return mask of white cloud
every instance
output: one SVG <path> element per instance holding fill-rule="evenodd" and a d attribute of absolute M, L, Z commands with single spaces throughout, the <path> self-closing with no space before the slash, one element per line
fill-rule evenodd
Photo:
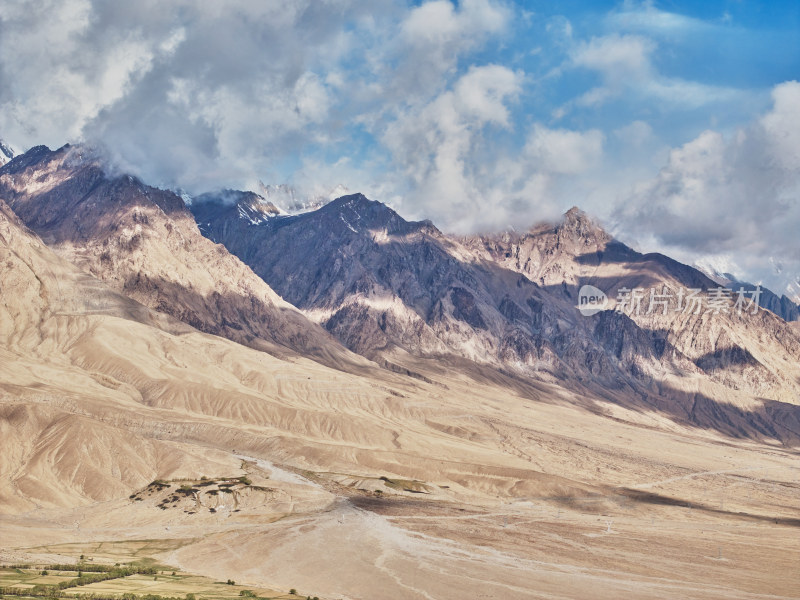
<path fill-rule="evenodd" d="M 604 136 L 597 130 L 579 132 L 562 129 L 550 129 L 538 123 L 531 127 L 521 152 L 514 154 L 487 147 L 483 133 L 486 127 L 504 128 L 509 126 L 509 106 L 521 91 L 522 75 L 500 66 L 491 65 L 472 69 L 458 80 L 453 87 L 419 109 L 410 109 L 388 126 L 381 141 L 392 150 L 395 163 L 402 166 L 405 177 L 413 183 L 401 205 L 405 212 L 430 217 L 450 231 L 469 232 L 532 224 L 540 219 L 555 217 L 562 209 L 564 203 L 574 201 L 563 193 L 562 184 L 567 176 L 582 174 L 598 166 L 602 158 Z"/>
<path fill-rule="evenodd" d="M 475 36 L 498 32 L 504 28 L 509 17 L 508 11 L 498 4 L 485 0 L 463 0 L 457 8 L 447 0 L 433 0 L 413 9 L 401 25 L 402 34 L 410 45 L 423 47 L 440 52 L 449 45 L 471 45 L 476 43 Z"/>
<path fill-rule="evenodd" d="M 122 32 L 110 43 L 109 36 L 95 30 L 96 20 L 90 2 L 84 0 L 42 1 L 36 2 L 5 2 L 0 23 L 0 59 L 2 63 L 2 83 L 0 91 L 0 121 L 5 135 L 15 140 L 18 146 L 26 147 L 32 143 L 58 143 L 79 137 L 84 127 L 104 109 L 117 101 L 151 69 L 154 60 L 162 51 L 135 29 Z"/>
<path fill-rule="evenodd" d="M 663 10 L 656 7 L 652 1 L 638 2 L 625 1 L 619 9 L 610 12 L 604 20 L 607 25 L 616 30 L 641 32 L 649 35 L 669 39 L 691 35 L 710 35 L 720 30 L 723 25 L 727 25 L 731 19 L 730 14 L 726 11 L 720 16 L 719 23 L 709 21 Z"/>
<path fill-rule="evenodd" d="M 561 117 L 573 106 L 598 106 L 616 98 L 635 99 L 646 101 L 658 101 L 672 108 L 678 107 L 690 109 L 721 101 L 732 101 L 743 94 L 737 90 L 721 86 L 715 86 L 662 75 L 653 65 L 652 57 L 658 46 L 652 39 L 641 35 L 613 33 L 605 36 L 595 37 L 577 44 L 572 48 L 570 67 L 598 72 L 602 79 L 602 85 L 592 88 L 562 109 Z"/>
<path fill-rule="evenodd" d="M 389 85 L 393 93 L 412 97 L 416 95 L 424 96 L 441 91 L 456 68 L 460 57 L 483 44 L 489 37 L 504 32 L 513 14 L 498 2 L 490 0 L 463 0 L 456 5 L 449 0 L 432 0 L 410 10 L 400 24 L 397 39 L 390 45 L 387 62 L 394 71 Z"/>
<path fill-rule="evenodd" d="M 604 76 L 615 83 L 620 83 L 631 77 L 641 78 L 649 75 L 651 70 L 650 56 L 656 46 L 652 41 L 640 36 L 612 34 L 607 36 L 591 38 L 588 42 L 579 43 L 571 55 L 574 65 L 600 71 Z"/>
<path fill-rule="evenodd" d="M 508 127 L 509 123 L 509 115 L 505 103 L 507 98 L 516 98 L 521 90 L 521 74 L 513 72 L 505 67 L 493 65 L 470 69 L 468 73 L 460 78 L 454 86 L 453 98 L 459 112 L 466 117 L 473 119 L 481 125 L 488 123 Z"/>
<path fill-rule="evenodd" d="M 800 176 L 800 83 L 795 81 L 785 83 L 774 88 L 772 95 L 774 103 L 773 109 L 759 120 L 760 131 L 764 138 L 764 143 L 771 159 L 776 162 L 780 169 L 796 176 Z"/>
<path fill-rule="evenodd" d="M 507 125 L 508 115 L 506 103 L 517 95 L 521 88 L 521 75 L 501 66 L 491 65 L 472 68 L 456 82 L 452 89 L 444 92 L 423 106 L 409 108 L 388 125 L 382 137 L 382 141 L 407 179 L 414 183 L 405 204 L 419 207 L 422 202 L 429 212 L 460 228 L 468 224 L 463 221 L 475 218 L 473 207 L 482 201 L 482 193 L 472 172 L 481 139 L 479 134 L 484 127 L 491 125 L 501 126 Z"/>
<path fill-rule="evenodd" d="M 604 135 L 598 130 L 592 130 L 585 132 L 580 132 L 561 129 L 549 129 L 537 124 L 529 136 L 524 151 L 529 160 L 541 170 L 556 174 L 578 174 L 584 172 L 597 165 L 602 157 Z"/>
<path fill-rule="evenodd" d="M 208 2 L 143 0 L 136 3 L 110 3 L 97 0 L 4 0 L 0 24 L 0 133 L 18 148 L 43 143 L 56 147 L 70 140 L 104 146 L 115 164 L 157 185 L 180 186 L 193 192 L 217 186 L 245 186 L 264 178 L 282 180 L 336 148 L 337 160 L 348 157 L 348 138 L 355 123 L 368 135 L 380 136 L 398 115 L 417 113 L 447 92 L 453 109 L 471 123 L 507 126 L 509 116 L 503 103 L 518 90 L 517 77 L 489 67 L 459 79 L 465 68 L 459 61 L 505 31 L 514 13 L 499 0 L 433 0 L 411 7 L 403 0 L 338 0 L 329 2 L 283 0 Z"/>
<path fill-rule="evenodd" d="M 655 135 L 651 125 L 641 120 L 637 120 L 617 129 L 613 132 L 615 137 L 619 139 L 626 147 L 636 149 L 644 147 L 655 139 Z"/>
<path fill-rule="evenodd" d="M 617 213 L 618 231 L 623 238 L 643 240 L 652 237 L 660 247 L 690 262 L 706 256 L 727 255 L 739 268 L 738 276 L 765 283 L 783 291 L 786 272 L 795 279 L 800 272 L 800 254 L 796 226 L 800 217 L 800 82 L 787 82 L 773 88 L 773 108 L 749 125 L 727 137 L 716 131 L 705 131 L 693 140 L 671 151 L 667 163 L 656 177 L 640 183 Z M 771 264 L 774 257 L 782 266 L 784 274 L 779 277 Z"/>

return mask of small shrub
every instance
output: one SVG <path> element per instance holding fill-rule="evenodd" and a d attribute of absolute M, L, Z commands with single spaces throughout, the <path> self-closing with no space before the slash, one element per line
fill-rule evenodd
<path fill-rule="evenodd" d="M 226 585 L 235 585 L 235 581 L 230 579 L 228 579 L 226 583 L 228 584 Z"/>
<path fill-rule="evenodd" d="M 50 575 L 48 574 L 50 573 L 46 570 L 42 570 L 44 571 L 41 571 L 41 575 L 44 576 Z"/>
<path fill-rule="evenodd" d="M 297 595 L 297 593 L 296 589 L 292 588 L 289 592 L 290 595 Z"/>

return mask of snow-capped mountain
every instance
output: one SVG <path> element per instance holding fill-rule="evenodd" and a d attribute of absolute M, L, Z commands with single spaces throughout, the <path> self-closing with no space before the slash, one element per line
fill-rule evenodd
<path fill-rule="evenodd" d="M 795 261 L 790 262 L 788 267 L 785 261 L 776 257 L 771 257 L 770 262 L 775 276 L 780 283 L 776 288 L 780 290 L 789 300 L 796 304 L 800 305 L 800 265 Z"/>
<path fill-rule="evenodd" d="M 274 185 L 266 185 L 259 181 L 258 193 L 265 199 L 289 214 L 298 214 L 316 210 L 336 199 L 349 193 L 348 187 L 340 184 L 329 190 L 318 191 L 310 193 L 301 193 L 294 187 L 286 184 Z"/>
<path fill-rule="evenodd" d="M 4 165 L 10 160 L 14 158 L 15 154 L 14 150 L 6 143 L 0 138 L 0 166 Z"/>
<path fill-rule="evenodd" d="M 757 292 L 759 306 L 776 314 L 786 321 L 800 321 L 800 295 L 796 292 L 800 292 L 800 282 L 795 282 L 794 294 L 791 281 L 784 288 L 787 293 L 779 294 L 760 284 L 756 284 L 738 279 L 731 271 L 736 270 L 729 264 L 703 260 L 696 262 L 694 266 L 715 282 L 736 292 L 743 290 L 748 293 Z"/>
<path fill-rule="evenodd" d="M 192 211 L 197 207 L 203 207 L 207 210 L 211 209 L 221 211 L 226 214 L 235 212 L 237 217 L 251 225 L 261 224 L 272 218 L 287 215 L 286 211 L 280 208 L 264 197 L 253 192 L 225 189 L 219 191 L 206 193 L 193 197 L 187 204 Z M 202 229 L 203 223 L 198 222 Z"/>

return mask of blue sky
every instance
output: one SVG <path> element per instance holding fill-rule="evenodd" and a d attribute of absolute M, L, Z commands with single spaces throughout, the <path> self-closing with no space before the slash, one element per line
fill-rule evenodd
<path fill-rule="evenodd" d="M 753 116 L 753 110 L 768 108 L 768 96 L 765 92 L 776 84 L 796 78 L 800 64 L 800 4 L 793 2 L 671 2 L 649 3 L 587 2 L 528 2 L 519 4 L 537 15 L 515 27 L 514 42 L 502 51 L 510 61 L 529 44 L 542 51 L 517 60 L 521 67 L 538 77 L 546 77 L 549 71 L 568 62 L 574 42 L 609 35 L 638 36 L 652 44 L 651 61 L 653 70 L 664 77 L 751 93 L 750 103 L 732 102 L 709 103 L 694 110 L 691 103 L 666 105 L 644 98 L 621 98 L 596 110 L 585 110 L 569 116 L 564 122 L 572 126 L 618 127 L 631 118 L 651 118 L 668 141 L 680 144 L 682 135 L 696 133 L 698 127 L 734 125 Z M 602 82 L 595 71 L 579 68 L 563 74 L 545 88 L 546 111 L 580 93 L 587 87 Z M 559 25 L 569 23 L 569 40 Z"/>
<path fill-rule="evenodd" d="M 153 184 L 196 192 L 222 187 L 260 189 L 261 184 L 291 183 L 304 193 L 322 193 L 340 183 L 390 204 L 408 218 L 430 218 L 445 231 L 468 232 L 525 227 L 579 205 L 625 240 L 643 250 L 663 250 L 687 262 L 703 261 L 746 278 L 800 294 L 798 178 L 800 138 L 800 5 L 796 2 L 565 1 L 449 0 L 285 0 L 200 2 L 142 0 L 124 3 L 101 0 L 0 0 L 0 136 L 20 150 L 35 144 L 88 143 L 104 153 L 111 165 Z"/>

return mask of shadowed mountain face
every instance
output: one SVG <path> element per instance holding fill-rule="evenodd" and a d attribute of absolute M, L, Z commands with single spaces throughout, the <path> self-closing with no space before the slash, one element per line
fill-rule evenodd
<path fill-rule="evenodd" d="M 243 218 L 248 206 L 227 206 L 209 198 L 190 207 L 204 235 L 226 246 L 285 298 L 321 324 L 351 349 L 376 360 L 405 364 L 414 358 L 465 359 L 526 378 L 548 380 L 625 403 L 642 403 L 681 418 L 713 427 L 715 419 L 698 398 L 725 397 L 740 414 L 729 418 L 728 430 L 750 430 L 759 418 L 768 424 L 773 417 L 762 416 L 748 424 L 745 407 L 764 398 L 795 404 L 800 384 L 800 343 L 795 329 L 768 311 L 737 315 L 730 300 L 727 312 L 690 314 L 676 310 L 620 313 L 609 310 L 585 318 L 577 309 L 579 287 L 588 283 L 607 292 L 611 309 L 620 288 L 699 289 L 704 295 L 718 286 L 697 270 L 658 254 L 640 254 L 615 240 L 576 208 L 568 212 L 561 223 L 534 227 L 528 233 L 456 238 L 443 234 L 429 222 L 408 222 L 384 205 L 358 194 L 342 197 L 316 211 L 293 217 Z M 758 427 L 759 434 L 773 435 L 770 426 Z"/>
<path fill-rule="evenodd" d="M 287 300 L 317 320 L 352 350 L 374 358 L 388 358 L 400 352 L 419 357 L 453 356 L 508 369 L 521 374 L 562 379 L 592 375 L 619 386 L 620 370 L 630 372 L 632 364 L 627 358 L 657 363 L 652 340 L 641 338 L 626 340 L 639 346 L 623 361 L 620 356 L 607 357 L 604 340 L 595 335 L 596 319 L 583 319 L 567 300 L 554 296 L 527 278 L 489 261 L 480 261 L 456 241 L 444 235 L 429 222 L 408 222 L 386 206 L 358 194 L 339 198 L 319 210 L 294 217 L 278 217 L 257 222 L 240 217 L 245 208 L 235 209 L 215 202 L 193 203 L 191 208 L 204 234 L 228 247 Z M 616 322 L 624 330 L 625 317 L 611 313 L 602 318 Z"/>
<path fill-rule="evenodd" d="M 759 305 L 779 316 L 786 321 L 796 321 L 800 320 L 800 307 L 788 297 L 784 294 L 779 296 L 770 290 L 750 283 L 737 281 L 729 281 L 725 285 L 735 291 L 740 289 L 744 289 L 750 291 L 754 290 L 758 287 L 760 291 Z"/>
<path fill-rule="evenodd" d="M 794 328 L 768 310 L 753 311 L 750 303 L 753 295 L 743 294 L 741 309 L 736 308 L 737 294 L 723 289 L 724 300 L 718 310 L 712 309 L 708 299 L 721 287 L 698 270 L 657 253 L 641 254 L 613 239 L 578 209 L 571 209 L 560 224 L 534 227 L 528 233 L 473 237 L 463 240 L 466 246 L 482 258 L 524 275 L 565 299 L 576 299 L 581 286 L 590 284 L 604 291 L 610 299 L 609 308 L 628 290 L 640 289 L 641 303 L 630 303 L 624 310 L 641 330 L 660 333 L 667 346 L 679 352 L 701 370 L 704 375 L 733 389 L 742 390 L 761 396 L 794 401 L 798 387 L 797 370 L 793 363 L 800 359 L 800 350 Z M 702 302 L 698 312 L 678 297 L 688 294 L 693 288 Z"/>
<path fill-rule="evenodd" d="M 640 254 L 618 242 L 575 208 L 558 224 L 533 227 L 528 233 L 458 238 L 443 234 L 430 222 L 408 222 L 388 207 L 358 194 L 342 197 L 315 211 L 288 217 L 257 194 L 229 191 L 195 197 L 189 210 L 176 194 L 147 186 L 128 176 L 111 177 L 78 147 L 52 151 L 39 146 L 0 168 L 0 198 L 57 253 L 134 300 L 205 331 L 272 352 L 294 351 L 346 370 L 366 364 L 339 344 L 388 368 L 427 379 L 442 368 L 524 389 L 544 381 L 578 393 L 597 411 L 604 402 L 667 414 L 670 418 L 739 435 L 773 437 L 784 441 L 799 437 L 800 341 L 797 330 L 766 310 L 741 315 L 732 310 L 694 314 L 676 310 L 604 311 L 585 317 L 578 309 L 578 291 L 586 283 L 600 288 L 613 300 L 622 288 L 711 290 L 717 285 L 696 270 L 657 254 Z"/>
<path fill-rule="evenodd" d="M 350 355 L 322 329 L 309 321 L 296 309 L 284 301 L 245 265 L 225 249 L 203 237 L 181 199 L 173 193 L 148 186 L 129 176 L 111 176 L 81 148 L 65 147 L 54 152 L 41 145 L 14 159 L 0 169 L 0 198 L 4 198 L 19 218 L 59 254 L 138 302 L 174 317 L 200 330 L 275 352 L 293 351 L 335 363 L 361 360 Z"/>

